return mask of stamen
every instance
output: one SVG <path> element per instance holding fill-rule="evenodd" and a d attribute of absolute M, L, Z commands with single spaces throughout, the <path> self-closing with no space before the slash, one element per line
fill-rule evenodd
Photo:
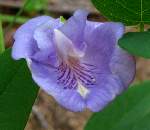
<path fill-rule="evenodd" d="M 89 92 L 90 91 L 79 82 L 78 83 L 78 89 L 77 90 L 80 95 L 84 98 L 86 98 L 86 97 Z"/>

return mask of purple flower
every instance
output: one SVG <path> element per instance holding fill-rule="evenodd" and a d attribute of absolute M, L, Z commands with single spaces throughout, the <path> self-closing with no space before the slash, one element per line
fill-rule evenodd
<path fill-rule="evenodd" d="M 73 111 L 82 111 L 87 108 L 95 112 L 100 110 L 103 108 L 119 94 L 129 86 L 134 77 L 135 73 L 135 63 L 133 57 L 126 52 L 119 48 L 117 44 L 118 39 L 123 35 L 124 31 L 124 27 L 121 23 L 107 22 L 103 23 L 95 22 L 91 22 L 87 20 L 87 12 L 83 10 L 77 10 L 71 18 L 70 18 L 64 23 L 59 19 L 54 19 L 48 16 L 44 16 L 33 18 L 23 25 L 18 29 L 14 36 L 15 42 L 13 46 L 12 53 L 13 58 L 17 60 L 21 58 L 25 58 L 31 71 L 34 81 L 46 92 L 51 95 L 64 107 Z"/>

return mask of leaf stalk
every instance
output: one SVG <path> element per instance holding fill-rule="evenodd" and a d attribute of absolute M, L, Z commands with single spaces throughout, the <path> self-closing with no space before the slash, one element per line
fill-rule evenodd
<path fill-rule="evenodd" d="M 5 50 L 4 37 L 3 33 L 2 22 L 0 18 L 0 54 L 4 52 Z"/>
<path fill-rule="evenodd" d="M 144 23 L 141 22 L 139 25 L 139 32 L 144 32 Z"/>

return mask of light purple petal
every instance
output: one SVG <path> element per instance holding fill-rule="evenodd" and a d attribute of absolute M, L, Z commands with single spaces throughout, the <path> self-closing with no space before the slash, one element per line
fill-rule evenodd
<path fill-rule="evenodd" d="M 72 39 L 72 41 L 79 50 L 83 50 L 85 48 L 85 44 L 83 42 L 83 37 L 84 29 L 86 24 L 86 20 L 87 18 L 88 12 L 84 10 L 77 10 L 72 17 L 68 19 L 65 23 L 59 30 L 63 32 L 71 41 Z"/>
<path fill-rule="evenodd" d="M 122 23 L 118 22 L 105 22 L 105 25 L 109 27 L 107 28 L 109 28 L 113 31 L 115 35 L 117 40 L 118 40 L 123 36 L 125 29 L 125 27 Z"/>
<path fill-rule="evenodd" d="M 126 53 L 122 51 L 120 50 L 122 49 L 117 49 L 118 47 L 117 43 L 119 38 L 123 36 L 124 30 L 123 25 L 119 23 L 97 23 L 87 22 L 87 25 L 85 31 L 85 41 L 87 45 L 87 49 L 85 52 L 85 59 L 82 60 L 89 62 L 88 63 L 92 64 L 92 63 L 97 66 L 100 72 L 104 72 L 104 75 L 101 75 L 102 73 L 96 75 L 96 81 L 98 81 L 94 87 L 92 88 L 91 86 L 91 91 L 88 96 L 86 100 L 86 104 L 89 109 L 96 112 L 96 111 L 100 111 L 102 109 L 119 94 L 125 89 L 124 84 L 129 85 L 134 76 L 135 70 L 135 64 L 133 58 Z M 121 62 L 121 65 L 118 64 L 118 61 Z M 125 73 L 124 70 L 128 70 Z M 130 71 L 130 75 L 129 77 L 129 73 Z"/>
<path fill-rule="evenodd" d="M 98 24 L 90 22 L 87 22 L 87 25 L 86 25 L 84 38 L 87 45 L 86 51 L 85 52 L 85 56 L 83 60 L 86 62 L 91 63 L 99 68 L 99 71 L 103 71 L 102 70 L 109 72 L 109 63 L 113 52 L 117 42 L 117 40 L 116 36 L 114 32 L 108 25 L 109 24 L 102 23 Z"/>
<path fill-rule="evenodd" d="M 81 96 L 77 93 L 75 89 L 64 89 L 64 86 L 63 86 L 57 82 L 57 76 L 56 69 L 52 68 L 52 66 L 46 66 L 41 64 L 37 62 L 30 62 L 30 67 L 29 67 L 32 73 L 32 76 L 35 82 L 46 92 L 54 97 L 60 104 L 66 108 L 71 110 L 74 111 L 83 111 L 84 108 L 85 110 L 85 102 Z"/>
<path fill-rule="evenodd" d="M 53 47 L 52 49 L 50 50 L 40 51 L 37 52 L 29 58 L 33 59 L 32 60 L 45 64 L 50 64 L 54 66 L 56 66 L 58 63 L 56 52 L 52 50 L 53 48 L 54 49 Z"/>
<path fill-rule="evenodd" d="M 55 64 L 57 63 L 57 56 L 54 43 L 53 42 L 54 29 L 58 28 L 58 27 L 62 26 L 63 23 L 60 22 L 60 19 L 54 19 L 50 20 L 46 22 L 40 26 L 37 27 L 34 32 L 33 36 L 36 41 L 37 45 L 39 49 L 40 50 L 33 55 L 35 56 L 32 56 L 33 59 L 40 62 Z"/>
<path fill-rule="evenodd" d="M 79 50 L 80 49 L 75 48 L 75 47 L 71 40 L 67 37 L 60 31 L 56 29 L 54 31 L 54 36 L 53 40 L 55 44 L 56 49 L 59 54 L 58 53 L 59 58 L 61 54 L 61 58 L 64 59 L 68 60 L 68 56 L 78 56 L 80 57 L 84 55 L 84 52 Z"/>
<path fill-rule="evenodd" d="M 78 94 L 80 93 L 78 93 L 74 90 L 63 90 L 60 94 L 60 95 L 54 98 L 64 107 L 70 110 L 75 112 L 79 112 L 83 111 L 86 107 L 86 105 L 85 100 Z"/>
<path fill-rule="evenodd" d="M 37 42 L 38 49 L 39 47 L 40 49 L 41 50 L 45 50 L 43 51 L 47 50 L 51 50 L 51 48 L 54 48 L 53 39 L 53 35 L 54 29 L 55 29 L 61 26 L 62 24 L 59 19 L 52 19 L 54 20 L 50 20 L 38 27 L 36 29 L 34 32 L 34 38 Z"/>
<path fill-rule="evenodd" d="M 88 107 L 91 111 L 96 112 L 97 112 L 101 110 L 109 103 L 119 94 L 121 93 L 123 89 L 122 84 L 117 76 L 109 75 L 104 75 L 100 77 L 99 76 L 99 81 L 98 85 L 90 89 L 90 92 L 88 96 L 87 97 L 86 101 L 87 109 Z"/>
<path fill-rule="evenodd" d="M 124 25 L 122 23 L 118 22 L 106 22 L 102 23 L 100 22 L 96 22 L 92 21 L 94 22 L 90 21 L 87 21 L 87 26 L 91 27 L 89 28 L 93 30 L 95 28 L 103 24 L 105 24 L 105 27 L 110 28 L 108 29 L 112 30 L 115 35 L 117 39 L 117 40 L 121 38 L 123 36 L 125 29 Z"/>
<path fill-rule="evenodd" d="M 49 20 L 52 20 L 52 18 L 47 16 L 39 16 L 41 17 L 37 17 L 30 20 L 21 26 L 16 32 L 14 36 L 14 40 L 15 40 L 12 51 L 12 57 L 15 59 L 25 58 L 30 56 L 34 54 L 38 48 L 37 48 L 35 40 L 33 38 L 33 33 L 36 28 L 42 24 Z"/>
<path fill-rule="evenodd" d="M 128 87 L 128 85 L 132 82 L 135 75 L 135 69 L 136 69 L 135 65 L 135 61 L 134 57 L 129 54 L 125 51 L 118 47 L 117 46 L 112 56 L 112 58 L 110 62 L 110 67 L 113 74 L 119 76 L 121 81 L 123 82 L 124 87 Z"/>

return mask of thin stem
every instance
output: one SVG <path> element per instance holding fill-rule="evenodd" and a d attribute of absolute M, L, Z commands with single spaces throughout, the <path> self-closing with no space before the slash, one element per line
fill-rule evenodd
<path fill-rule="evenodd" d="M 139 30 L 140 32 L 144 32 L 144 23 L 141 22 L 139 25 Z"/>
<path fill-rule="evenodd" d="M 13 21 L 14 17 L 15 16 L 4 14 L 0 14 L 0 18 L 2 22 L 6 22 L 11 23 Z M 24 17 L 20 16 L 17 18 L 15 23 L 22 24 L 26 22 L 26 21 L 30 19 L 28 17 Z"/>
<path fill-rule="evenodd" d="M 12 27 L 15 23 L 17 19 L 22 13 L 30 1 L 31 0 L 26 0 L 23 6 L 17 13 L 14 17 L 12 21 L 8 26 L 6 30 L 7 33 L 7 29 L 8 31 L 11 27 L 12 29 Z"/>
<path fill-rule="evenodd" d="M 4 52 L 5 50 L 4 38 L 3 34 L 2 23 L 0 18 L 0 54 Z"/>
<path fill-rule="evenodd" d="M 49 15 L 48 6 L 48 0 L 43 1 L 45 2 L 45 4 L 43 8 L 44 12 L 45 15 Z"/>

